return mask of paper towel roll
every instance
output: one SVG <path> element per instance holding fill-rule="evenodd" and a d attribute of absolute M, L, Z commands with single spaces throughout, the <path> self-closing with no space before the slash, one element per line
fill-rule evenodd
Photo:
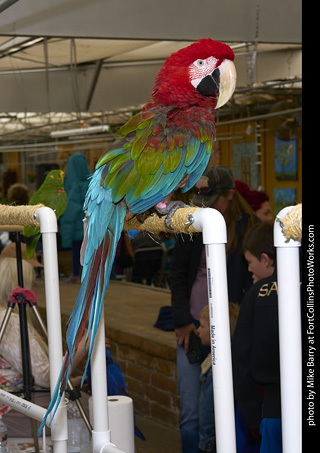
<path fill-rule="evenodd" d="M 134 415 L 133 402 L 131 398 L 123 395 L 108 396 L 109 429 L 111 433 L 111 442 L 126 453 L 135 453 L 134 434 Z M 92 413 L 92 396 L 89 399 L 89 418 L 92 425 L 93 421 Z"/>

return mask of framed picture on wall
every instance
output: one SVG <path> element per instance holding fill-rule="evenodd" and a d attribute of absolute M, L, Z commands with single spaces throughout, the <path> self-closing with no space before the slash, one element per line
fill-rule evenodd
<path fill-rule="evenodd" d="M 249 185 L 251 189 L 257 189 L 260 184 L 260 179 L 259 168 L 256 163 L 257 159 L 256 153 L 257 151 L 256 142 L 234 142 L 232 145 L 232 167 L 233 175 L 235 179 L 239 179 Z"/>
<path fill-rule="evenodd" d="M 275 137 L 275 167 L 276 179 L 281 180 L 297 180 L 298 176 L 297 148 L 297 140 L 283 141 Z"/>
<path fill-rule="evenodd" d="M 284 188 L 282 189 L 278 188 L 274 188 L 274 216 L 275 216 L 284 208 L 290 206 L 294 206 L 296 203 L 296 190 L 291 188 Z"/>

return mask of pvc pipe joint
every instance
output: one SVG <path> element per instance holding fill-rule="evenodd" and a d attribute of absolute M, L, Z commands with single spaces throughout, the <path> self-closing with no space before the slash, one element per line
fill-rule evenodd
<path fill-rule="evenodd" d="M 125 453 L 114 445 L 111 441 L 111 433 L 110 431 L 98 432 L 93 430 L 92 433 L 92 437 L 93 453 Z"/>
<path fill-rule="evenodd" d="M 203 233 L 203 243 L 205 244 L 216 243 L 214 244 L 223 243 L 227 243 L 227 238 L 226 227 L 224 218 L 220 212 L 215 209 L 211 208 L 203 208 L 195 211 L 193 215 L 194 220 L 193 223 L 194 228 Z"/>
<path fill-rule="evenodd" d="M 54 212 L 51 208 L 47 207 L 40 207 L 36 212 L 34 216 L 40 223 L 40 232 L 43 233 L 57 233 L 58 229 L 57 224 L 57 220 L 56 216 Z"/>

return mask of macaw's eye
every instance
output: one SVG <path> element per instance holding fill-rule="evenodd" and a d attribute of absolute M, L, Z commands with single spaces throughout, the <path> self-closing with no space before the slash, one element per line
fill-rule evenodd
<path fill-rule="evenodd" d="M 195 61 L 194 64 L 196 66 L 199 68 L 203 67 L 205 65 L 205 61 L 201 59 L 199 59 Z"/>

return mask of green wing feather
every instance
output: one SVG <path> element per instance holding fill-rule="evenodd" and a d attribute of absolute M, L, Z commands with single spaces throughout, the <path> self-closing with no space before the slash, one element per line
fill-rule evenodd
<path fill-rule="evenodd" d="M 58 220 L 66 208 L 67 200 L 67 196 L 63 186 L 64 173 L 60 170 L 51 170 L 40 187 L 29 200 L 28 205 L 35 205 L 42 204 L 54 210 Z M 23 226 L 23 235 L 26 240 L 26 250 L 27 258 L 31 258 L 35 252 L 40 236 L 40 228 L 37 226 Z"/>
<path fill-rule="evenodd" d="M 112 200 L 117 203 L 124 197 L 127 205 L 153 192 L 153 187 L 157 184 L 165 186 L 175 172 L 181 173 L 183 164 L 185 174 L 189 174 L 194 170 L 197 159 L 207 160 L 211 151 L 215 133 L 214 124 L 202 124 L 201 115 L 197 115 L 192 111 L 192 124 L 190 123 L 189 112 L 183 112 L 182 116 L 180 110 L 169 117 L 171 107 L 160 106 L 136 114 L 123 126 L 119 130 L 117 139 L 98 162 L 96 168 L 105 165 L 102 175 L 105 189 L 112 189 Z"/>

